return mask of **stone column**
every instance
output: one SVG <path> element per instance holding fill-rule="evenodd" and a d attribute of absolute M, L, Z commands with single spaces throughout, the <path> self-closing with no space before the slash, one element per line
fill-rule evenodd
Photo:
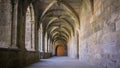
<path fill-rule="evenodd" d="M 42 49 L 43 53 L 42 51 L 43 55 L 43 59 L 45 56 L 45 40 L 44 36 L 45 38 L 43 31 L 42 33 L 42 43 L 43 41 L 42 45 Z"/>
<path fill-rule="evenodd" d="M 18 0 L 12 0 L 11 4 L 12 6 L 12 17 L 11 15 L 12 19 L 11 17 L 12 22 L 11 27 L 11 47 L 13 48 L 17 48 L 16 44 L 17 42 L 17 14 L 18 10 L 17 12 L 18 6 Z"/>

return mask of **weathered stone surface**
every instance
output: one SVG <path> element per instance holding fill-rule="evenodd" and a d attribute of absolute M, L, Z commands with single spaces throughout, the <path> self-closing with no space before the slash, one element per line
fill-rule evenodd
<path fill-rule="evenodd" d="M 89 21 L 86 21 L 91 17 L 84 16 L 84 20 L 81 15 L 81 27 L 82 25 L 81 29 L 82 31 L 80 32 L 84 34 L 80 36 L 82 37 L 84 37 L 79 39 L 81 39 L 80 42 L 79 52 L 80 60 L 85 62 L 89 62 L 90 64 L 95 65 L 100 64 L 102 68 L 119 68 L 120 55 L 118 54 L 120 54 L 119 49 L 120 49 L 118 40 L 119 38 L 119 27 L 120 27 L 118 22 L 120 22 L 119 20 L 120 16 L 119 18 L 119 14 L 118 10 L 119 12 L 118 5 L 120 4 L 116 4 L 119 2 L 117 1 L 112 1 L 114 0 L 107 1 L 109 0 L 102 0 L 101 5 L 97 4 L 101 2 L 100 1 L 94 2 L 96 3 L 94 7 L 96 11 L 97 12 L 93 12 L 95 13 L 92 15 L 96 17 L 92 20 L 94 20 L 92 23 L 91 21 L 91 25 L 95 20 L 96 22 L 96 25 L 94 25 L 91 27 L 94 29 L 90 29 L 88 28 L 92 26 L 89 26 L 87 26 L 88 23 L 89 25 Z M 103 28 L 98 30 L 99 26 L 95 26 L 98 25 L 100 25 L 99 23 L 104 23 L 102 24 L 101 25 L 102 27 Z M 83 12 L 85 15 L 88 14 L 87 10 L 84 12 Z M 90 33 L 90 31 L 94 31 L 95 32 Z M 101 7 L 95 7 L 99 5 Z M 99 10 L 101 10 L 99 14 L 98 15 Z M 104 9 L 100 8 L 103 7 L 104 7 Z M 85 30 L 85 29 L 89 29 L 90 30 Z M 86 25 L 84 24 L 86 23 Z M 82 39 L 84 38 L 84 40 Z M 94 30 L 95 28 L 95 31 Z M 97 29 L 97 32 L 96 30 Z M 87 36 L 88 35 L 90 36 Z"/>
<path fill-rule="evenodd" d="M 0 47 L 5 47 L 5 48 L 9 47 L 10 44 L 11 46 L 11 40 L 10 42 L 11 38 L 11 6 L 10 2 L 12 1 L 9 0 L 2 0 L 0 3 Z"/>

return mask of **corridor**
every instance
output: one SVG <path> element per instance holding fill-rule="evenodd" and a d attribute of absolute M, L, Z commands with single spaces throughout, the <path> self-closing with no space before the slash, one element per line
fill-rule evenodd
<path fill-rule="evenodd" d="M 120 0 L 0 0 L 0 68 L 53 68 L 120 68 Z M 55 56 L 64 56 L 62 57 L 53 57 Z"/>
<path fill-rule="evenodd" d="M 71 58 L 63 56 L 64 57 L 54 57 L 47 59 L 41 59 L 40 62 L 33 64 L 25 68 L 98 68 L 100 67 L 96 67 L 92 65 L 90 65 L 83 63 L 76 59 Z"/>

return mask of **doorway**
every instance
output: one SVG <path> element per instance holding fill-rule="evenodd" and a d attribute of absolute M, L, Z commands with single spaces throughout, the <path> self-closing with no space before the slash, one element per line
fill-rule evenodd
<path fill-rule="evenodd" d="M 65 56 L 65 47 L 62 45 L 58 45 L 56 48 L 56 56 Z"/>

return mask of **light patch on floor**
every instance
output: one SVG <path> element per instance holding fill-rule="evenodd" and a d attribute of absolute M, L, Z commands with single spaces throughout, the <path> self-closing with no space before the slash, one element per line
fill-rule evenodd
<path fill-rule="evenodd" d="M 87 64 L 83 63 L 82 63 L 77 59 L 75 59 L 67 57 L 52 57 L 54 58 L 46 59 L 41 59 L 40 62 L 33 64 L 25 68 L 99 68 L 97 67 L 91 66 Z"/>

